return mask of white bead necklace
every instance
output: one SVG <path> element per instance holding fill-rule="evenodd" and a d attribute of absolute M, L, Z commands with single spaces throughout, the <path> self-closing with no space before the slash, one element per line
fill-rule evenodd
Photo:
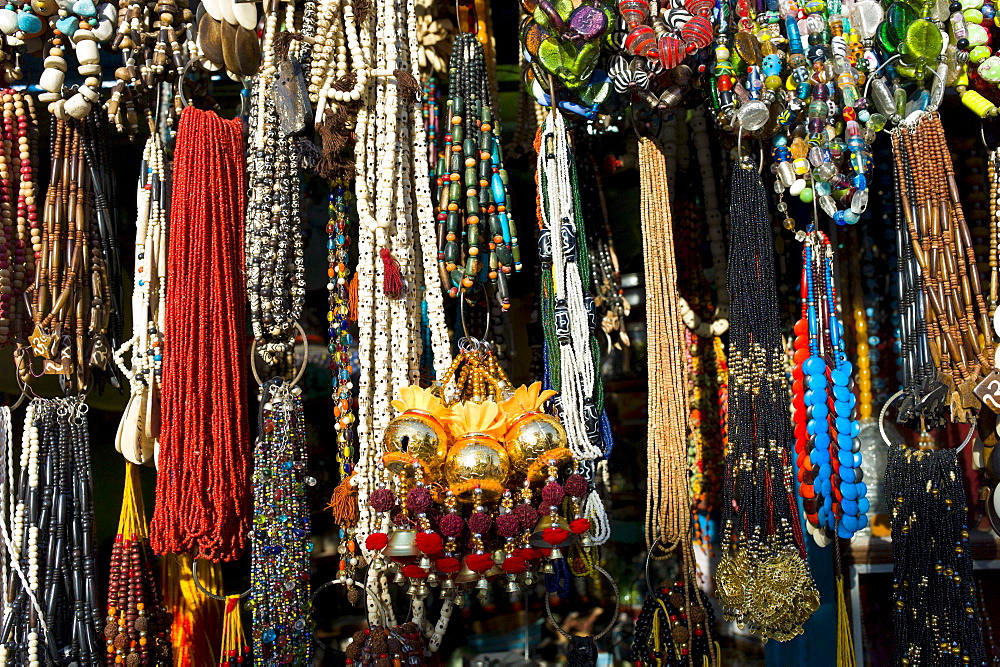
<path fill-rule="evenodd" d="M 164 166 L 162 143 L 159 134 L 151 134 L 144 147 L 143 162 L 146 168 L 140 176 L 137 188 L 137 207 L 134 288 L 132 298 L 132 336 L 112 355 L 115 362 L 129 381 L 130 397 L 117 431 L 116 448 L 128 460 L 136 464 L 148 464 L 154 460 L 158 446 L 160 373 L 162 365 L 162 334 L 165 314 L 166 216 L 164 208 L 167 177 Z M 131 369 L 124 363 L 124 355 L 131 350 Z"/>

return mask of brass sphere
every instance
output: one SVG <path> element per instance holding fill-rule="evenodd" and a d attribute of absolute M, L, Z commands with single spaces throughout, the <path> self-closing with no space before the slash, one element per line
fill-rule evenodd
<path fill-rule="evenodd" d="M 553 449 L 567 447 L 568 439 L 564 428 L 558 419 L 546 413 L 530 413 L 517 420 L 505 437 L 507 448 L 513 470 L 522 475 L 526 474 L 531 465 L 544 453 Z"/>
<path fill-rule="evenodd" d="M 482 498 L 483 502 L 490 502 L 499 498 L 503 491 L 503 487 L 510 472 L 510 461 L 507 453 L 497 440 L 484 434 L 468 434 L 457 441 L 448 453 L 444 466 L 444 472 L 447 482 L 453 487 L 468 482 L 481 482 Z M 465 494 L 461 494 L 463 500 L 472 500 Z"/>
<path fill-rule="evenodd" d="M 434 471 L 443 463 L 449 447 L 449 436 L 444 427 L 431 415 L 422 411 L 408 410 L 392 420 L 386 430 L 384 437 L 385 452 L 405 452 L 421 461 L 430 471 Z"/>

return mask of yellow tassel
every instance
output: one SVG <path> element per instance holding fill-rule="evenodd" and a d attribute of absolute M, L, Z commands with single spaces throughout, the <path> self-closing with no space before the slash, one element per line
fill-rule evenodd
<path fill-rule="evenodd" d="M 219 663 L 217 639 L 222 628 L 222 616 L 223 608 L 221 602 L 202 594 L 194 584 L 191 569 L 191 556 L 186 554 L 167 554 L 161 560 L 162 587 L 164 594 L 164 606 L 173 616 L 171 631 L 174 665 L 181 667 L 200 667 Z M 221 596 L 221 571 L 218 563 L 203 561 L 199 565 L 199 579 L 205 589 Z"/>
<path fill-rule="evenodd" d="M 230 595 L 226 597 L 223 627 L 221 656 L 220 661 L 225 662 L 228 658 L 242 656 L 248 653 L 249 649 L 246 643 L 242 623 L 240 603 L 240 595 Z"/>
<path fill-rule="evenodd" d="M 837 648 L 837 667 L 856 667 L 856 662 L 852 638 L 850 617 L 847 611 L 844 590 L 843 576 L 839 573 L 836 578 L 837 592 L 838 639 Z"/>
<path fill-rule="evenodd" d="M 359 515 L 357 488 L 350 483 L 352 475 L 341 481 L 334 491 L 327 507 L 331 512 L 335 520 L 342 528 L 353 528 L 357 523 Z"/>

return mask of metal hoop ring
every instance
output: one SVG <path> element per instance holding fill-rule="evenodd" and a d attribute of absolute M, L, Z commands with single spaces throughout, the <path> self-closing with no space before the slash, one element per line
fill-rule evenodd
<path fill-rule="evenodd" d="M 459 312 L 462 329 L 465 339 L 472 341 L 480 341 L 474 336 L 470 335 L 466 322 L 465 315 L 465 304 L 466 300 L 465 295 L 460 293 L 459 296 Z M 480 340 L 483 342 L 489 340 L 491 334 L 492 316 L 492 308 L 489 301 L 489 295 L 486 294 L 487 307 L 486 314 L 486 324 L 483 338 Z"/>
<path fill-rule="evenodd" d="M 603 575 L 610 583 L 615 595 L 615 603 L 613 611 L 613 617 L 611 623 L 599 633 L 593 636 L 594 641 L 601 639 L 619 625 L 618 611 L 618 607 L 620 600 L 620 593 L 616 583 L 609 573 L 596 564 L 593 569 Z M 572 639 L 572 636 L 568 633 L 558 624 L 553 616 L 550 603 L 550 595 L 544 595 L 547 616 L 550 623 L 560 634 L 568 640 Z"/>
<path fill-rule="evenodd" d="M 177 92 L 183 107 L 193 106 L 184 93 L 184 83 L 192 65 L 196 61 L 190 58 L 181 69 L 177 81 Z M 240 95 L 240 111 L 237 117 L 242 117 L 247 114 L 246 103 L 246 97 L 241 90 Z M 238 81 L 245 90 L 249 88 L 247 79 L 242 79 Z"/>
<path fill-rule="evenodd" d="M 197 569 L 199 558 L 193 558 L 191 568 L 193 581 L 197 589 L 205 595 L 213 599 L 225 602 L 228 598 L 225 596 L 220 596 L 209 591 L 202 585 L 198 576 Z M 251 593 L 252 589 L 249 589 L 238 596 L 241 600 L 246 597 Z"/>
<path fill-rule="evenodd" d="M 303 356 L 303 362 L 297 373 L 289 384 L 289 387 L 295 387 L 301 379 L 304 374 L 308 361 L 308 354 L 309 348 L 308 339 L 305 331 L 299 322 L 295 322 L 295 326 L 301 337 L 304 345 Z M 257 338 L 254 338 L 250 350 L 250 356 L 251 370 L 254 378 L 259 385 L 263 385 L 264 383 L 257 371 L 256 364 Z"/>
<path fill-rule="evenodd" d="M 644 567 L 644 576 L 647 588 L 651 592 L 655 589 L 653 588 L 649 574 L 649 566 L 652 558 L 652 554 L 658 543 L 664 551 L 668 554 L 673 551 L 677 546 L 676 542 L 668 547 L 664 544 L 661 538 L 657 537 L 653 542 L 647 552 Z"/>
<path fill-rule="evenodd" d="M 885 416 L 889 407 L 904 394 L 904 390 L 900 389 L 888 399 L 881 410 L 878 422 L 879 430 L 881 436 L 886 445 L 891 447 L 894 443 L 889 439 L 884 427 L 884 422 Z M 968 432 L 965 439 L 960 446 L 955 449 L 956 453 L 960 453 L 966 447 L 976 434 L 977 419 L 974 417 L 970 423 Z"/>

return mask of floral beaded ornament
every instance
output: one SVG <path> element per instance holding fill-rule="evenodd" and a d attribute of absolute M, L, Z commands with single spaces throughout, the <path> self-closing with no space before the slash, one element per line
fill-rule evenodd
<path fill-rule="evenodd" d="M 488 394 L 486 385 L 477 380 L 465 386 L 467 393 L 448 407 L 433 390 L 408 386 L 392 404 L 400 413 L 386 430 L 383 483 L 369 497 L 383 529 L 368 536 L 366 547 L 378 552 L 372 564 L 377 569 L 391 569 L 410 584 L 409 592 L 417 602 L 429 594 L 428 584 L 441 583 L 442 596 L 460 603 L 469 584 L 485 599 L 491 578 L 502 576 L 509 593 L 531 583 L 536 572 L 551 573 L 569 545 L 588 544 L 589 519 L 584 518 L 582 501 L 589 490 L 586 480 L 576 473 L 565 432 L 559 420 L 541 409 L 555 392 L 543 391 L 540 383 Z M 482 392 L 476 400 L 471 397 L 473 391 Z"/>

